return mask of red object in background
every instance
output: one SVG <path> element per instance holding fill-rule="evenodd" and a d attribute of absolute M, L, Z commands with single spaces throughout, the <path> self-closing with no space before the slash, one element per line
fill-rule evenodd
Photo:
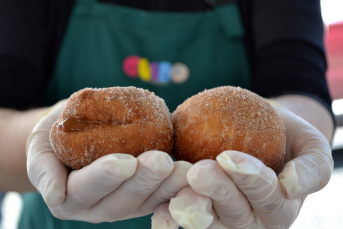
<path fill-rule="evenodd" d="M 333 99 L 343 99 L 343 20 L 342 22 L 331 24 L 329 25 L 325 41 L 326 49 L 327 53 L 328 65 L 327 80 L 331 95 Z"/>

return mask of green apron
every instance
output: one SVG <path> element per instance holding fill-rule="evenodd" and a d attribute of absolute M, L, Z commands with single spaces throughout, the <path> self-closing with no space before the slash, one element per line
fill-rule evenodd
<path fill-rule="evenodd" d="M 184 13 L 148 11 L 106 3 L 102 3 L 95 0 L 76 0 L 59 55 L 56 62 L 55 70 L 48 87 L 46 105 L 51 105 L 64 98 L 68 98 L 74 92 L 87 87 L 133 86 L 148 89 L 164 99 L 171 112 L 187 98 L 201 91 L 219 86 L 228 85 L 238 86 L 246 88 L 250 88 L 250 73 L 243 40 L 244 31 L 240 17 L 239 9 L 236 3 L 229 3 L 214 7 L 212 11 Z M 58 220 L 52 216 L 39 194 L 35 193 L 23 194 L 24 205 L 19 225 L 19 229 L 67 229 L 90 228 L 94 229 L 121 228 L 129 229 L 134 228 L 151 229 L 151 215 L 139 218 L 111 223 L 93 224 L 83 222 Z"/>

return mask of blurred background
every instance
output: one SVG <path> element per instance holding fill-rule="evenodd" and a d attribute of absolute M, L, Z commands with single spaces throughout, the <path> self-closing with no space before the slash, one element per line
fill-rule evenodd
<path fill-rule="evenodd" d="M 328 69 L 327 78 L 332 97 L 334 101 L 332 105 L 336 118 L 338 127 L 335 133 L 332 146 L 333 150 L 333 156 L 335 163 L 334 171 L 331 179 L 329 183 L 322 191 L 310 195 L 306 200 L 298 218 L 290 229 L 302 229 L 306 228 L 313 229 L 343 229 L 343 137 L 343 0 L 321 0 L 322 4 L 322 15 L 327 29 L 326 32 L 325 41 L 328 58 Z M 21 207 L 21 199 L 19 193 L 9 192 L 8 194 L 0 193 L 1 210 L 0 219 L 0 229 L 16 229 L 17 222 Z"/>
<path fill-rule="evenodd" d="M 335 134 L 332 146 L 333 150 L 333 156 L 335 164 L 334 172 L 328 185 L 321 191 L 308 196 L 298 218 L 290 229 L 301 229 L 305 228 L 314 229 L 343 229 L 343 199 L 342 195 L 343 191 L 343 0 L 321 0 L 322 4 L 322 15 L 327 28 L 325 40 L 328 60 L 328 66 L 327 79 L 331 95 L 334 100 L 332 107 L 335 114 L 338 127 Z"/>

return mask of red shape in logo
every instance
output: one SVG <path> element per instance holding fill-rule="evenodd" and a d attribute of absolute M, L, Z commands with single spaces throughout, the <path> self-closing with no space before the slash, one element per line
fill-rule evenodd
<path fill-rule="evenodd" d="M 130 56 L 126 58 L 125 58 L 123 62 L 123 70 L 126 75 L 133 78 L 136 78 L 138 74 L 138 70 L 137 68 L 138 62 L 140 57 L 138 56 Z"/>

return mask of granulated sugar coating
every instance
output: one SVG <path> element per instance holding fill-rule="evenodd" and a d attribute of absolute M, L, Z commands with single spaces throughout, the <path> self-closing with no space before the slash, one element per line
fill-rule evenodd
<path fill-rule="evenodd" d="M 159 150 L 165 152 L 170 153 L 173 145 L 173 129 L 171 119 L 171 115 L 164 101 L 153 93 L 146 90 L 133 87 L 113 87 L 111 88 L 93 89 L 87 88 L 74 93 L 69 99 L 65 108 L 60 115 L 58 120 L 53 126 L 50 133 L 50 143 L 58 158 L 68 166 L 74 169 L 79 169 L 91 163 L 95 160 L 105 155 L 115 153 L 121 153 L 130 154 L 136 157 L 142 153 L 151 150 Z"/>
<path fill-rule="evenodd" d="M 267 101 L 255 94 L 247 90 L 237 87 L 225 86 L 204 91 L 188 99 L 173 112 L 173 124 L 175 141 L 173 151 L 174 159 L 187 161 L 194 163 L 203 159 L 215 159 L 217 155 L 226 150 L 235 150 L 247 153 L 259 159 L 267 166 L 276 171 L 282 165 L 284 157 L 286 143 L 285 130 L 282 122 L 279 116 L 275 110 Z"/>

